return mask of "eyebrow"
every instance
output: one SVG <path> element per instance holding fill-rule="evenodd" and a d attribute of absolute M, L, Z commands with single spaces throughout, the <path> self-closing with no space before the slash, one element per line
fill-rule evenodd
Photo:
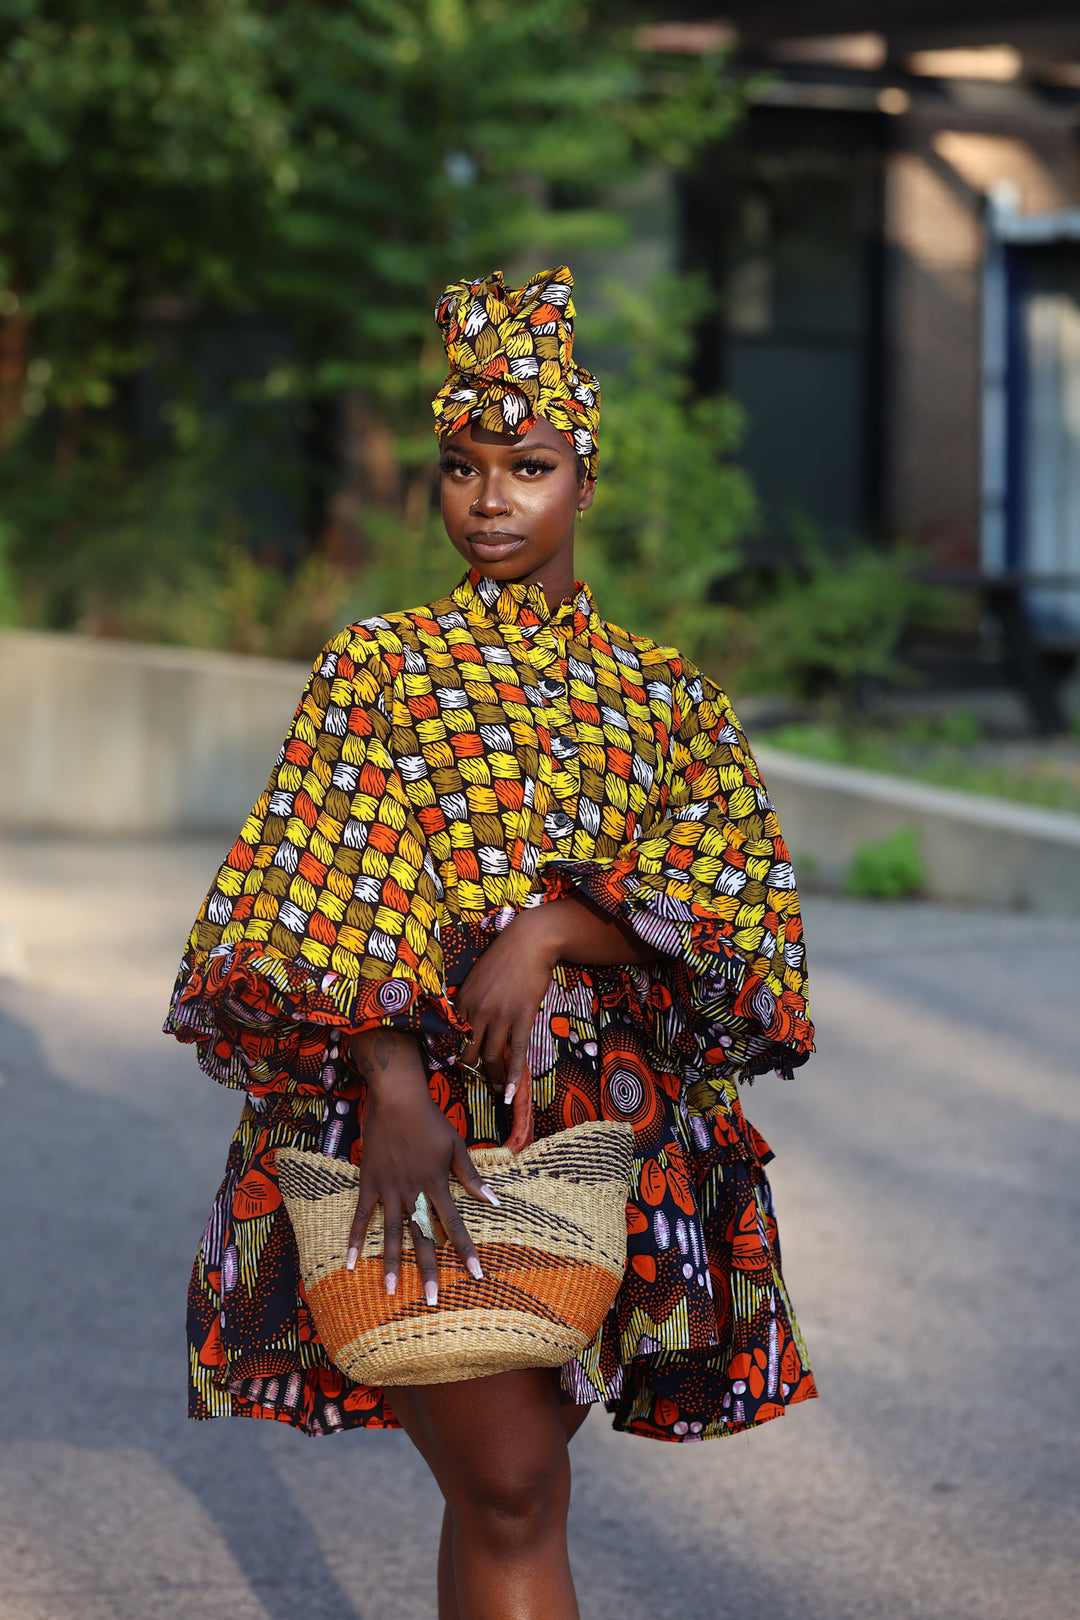
<path fill-rule="evenodd" d="M 562 455 L 565 446 L 553 446 L 543 442 L 529 441 L 529 435 L 514 440 L 512 445 L 495 444 L 478 446 L 471 444 L 466 447 L 461 447 L 449 442 L 443 444 L 441 455 L 452 455 L 466 460 L 482 452 L 502 452 L 507 455 L 533 454 L 540 453 L 554 455 Z M 571 453 L 572 447 L 566 442 L 565 450 Z"/>

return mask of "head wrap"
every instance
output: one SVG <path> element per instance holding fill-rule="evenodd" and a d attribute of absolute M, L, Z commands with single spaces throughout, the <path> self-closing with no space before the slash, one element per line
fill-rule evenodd
<path fill-rule="evenodd" d="M 508 289 L 499 270 L 482 279 L 450 284 L 438 301 L 434 315 L 441 328 L 451 372 L 432 403 L 439 441 L 474 421 L 491 431 L 524 436 L 541 416 L 566 437 L 586 464 L 589 477 L 597 476 L 600 391 L 595 376 L 573 360 L 573 277 L 566 265 L 538 273 L 523 289 Z"/>

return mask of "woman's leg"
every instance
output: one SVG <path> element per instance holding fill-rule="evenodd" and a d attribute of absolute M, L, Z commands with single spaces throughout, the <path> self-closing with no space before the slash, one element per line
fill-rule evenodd
<path fill-rule="evenodd" d="M 562 1403 L 553 1375 L 536 1369 L 454 1384 L 387 1390 L 392 1409 L 430 1466 L 446 1501 L 439 1560 L 439 1620 L 578 1620 L 566 1547 L 566 1518 L 570 1488 L 567 1442 L 589 1411 Z"/>
<path fill-rule="evenodd" d="M 460 1620 L 453 1561 L 453 1524 L 449 1505 L 444 1505 L 438 1550 L 437 1575 L 438 1620 Z M 420 1426 L 419 1418 L 411 1389 L 397 1387 L 385 1392 L 394 1414 L 417 1449 L 431 1468 L 432 1458 Z"/>
<path fill-rule="evenodd" d="M 461 1612 L 458 1606 L 453 1552 L 454 1523 L 449 1503 L 444 1508 L 439 1542 L 437 1572 L 438 1620 L 461 1620 Z M 404 1388 L 397 1388 L 387 1393 L 396 1416 L 430 1466 L 431 1459 L 411 1391 Z M 588 1405 L 576 1406 L 560 1395 L 560 1409 L 567 1442 L 578 1432 L 591 1409 Z"/>

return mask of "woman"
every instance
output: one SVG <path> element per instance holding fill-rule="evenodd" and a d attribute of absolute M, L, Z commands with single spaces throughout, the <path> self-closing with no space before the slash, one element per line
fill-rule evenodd
<path fill-rule="evenodd" d="M 622 1431 L 672 1441 L 705 1439 L 756 1425 L 816 1393 L 784 1287 L 764 1165 L 770 1152 L 740 1111 L 736 1080 L 802 1063 L 811 1050 L 797 894 L 778 823 L 726 697 L 679 654 L 606 623 L 573 569 L 574 520 L 592 505 L 597 469 L 598 385 L 573 358 L 572 276 L 563 266 L 514 291 L 498 275 L 449 287 L 437 308 L 451 370 L 434 403 L 445 527 L 468 570 L 452 594 L 430 606 L 350 625 L 320 654 L 268 785 L 218 874 L 189 940 L 166 1029 L 196 1046 L 204 1070 L 249 1094 L 191 1280 L 191 1415 L 273 1417 L 311 1433 L 401 1425 L 428 1462 L 446 1500 L 438 1573 L 440 1620 L 567 1620 L 578 1613 L 566 1552 L 567 1442 L 598 1401 Z M 447 1187 L 454 1176 L 475 1199 L 487 1196 L 467 1148 L 529 1139 L 596 1117 L 632 1122 L 636 1156 L 624 1284 L 594 1343 L 557 1375 L 538 1369 L 434 1386 L 381 1390 L 352 1385 L 327 1361 L 307 1311 L 273 1160 L 287 1142 L 360 1164 L 354 1252 L 377 1203 L 384 1207 L 386 1295 L 396 1292 L 404 1227 L 424 1194 L 474 1279 L 480 1261 Z M 410 1233 L 430 1304 L 439 1299 L 434 1247 L 415 1220 Z"/>

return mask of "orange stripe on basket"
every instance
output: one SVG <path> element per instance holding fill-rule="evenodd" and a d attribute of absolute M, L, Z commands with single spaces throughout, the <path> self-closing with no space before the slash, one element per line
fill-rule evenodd
<path fill-rule="evenodd" d="M 480 1282 L 462 1274 L 458 1258 L 440 1266 L 439 1308 L 444 1311 L 485 1309 L 518 1310 L 591 1336 L 598 1324 L 598 1317 L 614 1297 L 621 1279 L 611 1272 L 586 1262 L 542 1255 L 539 1251 L 513 1246 L 479 1244 L 478 1251 L 487 1275 Z M 308 1287 L 306 1297 L 329 1356 L 361 1334 L 377 1327 L 430 1316 L 414 1259 L 403 1255 L 396 1295 L 388 1298 L 384 1290 L 381 1259 L 360 1260 L 352 1273 L 342 1266 Z M 494 1275 L 495 1255 L 488 1251 L 509 1249 L 514 1258 Z"/>

